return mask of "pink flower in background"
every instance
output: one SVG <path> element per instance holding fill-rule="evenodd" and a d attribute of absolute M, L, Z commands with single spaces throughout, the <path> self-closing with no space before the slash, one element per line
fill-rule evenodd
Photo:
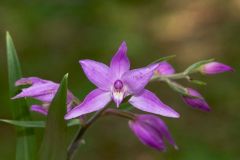
<path fill-rule="evenodd" d="M 127 50 L 126 42 L 123 42 L 119 48 L 117 52 L 111 60 L 110 67 L 102 63 L 91 60 L 79 60 L 84 72 L 90 81 L 98 87 L 88 94 L 82 103 L 78 106 L 74 108 L 66 114 L 65 119 L 69 119 L 81 116 L 81 115 L 85 114 L 99 110 L 103 108 L 112 100 L 114 101 L 117 107 L 118 107 L 126 96 L 131 96 L 128 102 L 138 109 L 148 112 L 170 117 L 179 117 L 179 114 L 169 107 L 161 102 L 154 93 L 148 90 L 144 89 L 150 80 L 153 75 L 154 70 L 157 68 L 158 64 L 150 65 L 142 68 L 130 70 L 130 63 L 128 58 L 126 54 Z"/>
<path fill-rule="evenodd" d="M 29 87 L 22 89 L 22 91 L 14 97 L 11 99 L 24 98 L 22 97 L 28 98 L 32 98 L 40 101 L 42 103 L 40 104 L 35 104 L 31 106 L 31 110 L 34 111 L 38 112 L 47 116 L 48 108 L 54 97 L 58 89 L 59 85 L 58 83 L 55 83 L 51 81 L 38 78 L 39 77 L 29 77 L 27 78 L 22 78 L 16 81 L 15 85 L 17 86 L 26 85 L 30 85 Z M 73 107 L 74 103 L 73 102 L 75 98 L 73 94 L 69 91 L 68 90 L 67 97 L 67 109 L 69 110 Z"/>

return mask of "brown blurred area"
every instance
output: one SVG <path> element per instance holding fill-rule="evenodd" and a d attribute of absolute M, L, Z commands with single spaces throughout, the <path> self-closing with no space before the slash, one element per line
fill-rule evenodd
<path fill-rule="evenodd" d="M 160 153 L 142 145 L 129 129 L 126 120 L 112 117 L 107 117 L 100 120 L 90 128 L 85 137 L 86 143 L 80 149 L 76 159 L 103 160 L 207 160 L 235 160 L 240 159 L 239 149 L 240 145 L 240 107 L 239 94 L 240 86 L 239 66 L 240 52 L 240 0 L 201 0 L 197 1 L 185 0 L 122 0 L 102 1 L 72 0 L 30 1 L 2 0 L 0 4 L 0 95 L 1 105 L 0 118 L 11 118 L 11 112 L 8 106 L 7 79 L 5 40 L 5 31 L 8 30 L 13 36 L 25 76 L 36 76 L 58 82 L 65 73 L 69 72 L 69 88 L 81 99 L 94 88 L 84 75 L 78 63 L 80 59 L 92 59 L 108 63 L 123 39 L 128 43 L 128 54 L 134 68 L 144 66 L 161 57 L 171 55 L 178 55 L 171 62 L 179 72 L 194 62 L 205 59 L 214 58 L 235 68 L 235 72 L 214 76 L 204 76 L 194 75 L 193 77 L 208 82 L 207 86 L 200 87 L 182 81 L 184 85 L 196 88 L 203 94 L 210 104 L 212 111 L 207 113 L 192 109 L 183 103 L 179 95 L 171 90 L 165 84 L 159 83 L 150 84 L 148 88 L 157 93 L 161 100 L 172 107 L 182 115 L 180 119 L 163 118 L 167 124 L 180 149 L 176 152 L 170 145 L 165 153 Z M 12 126 L 0 123 L 0 155 L 5 160 L 13 160 L 15 149 L 15 134 Z M 43 119 L 45 118 L 33 112 L 34 119 Z M 37 129 L 38 137 L 40 143 L 42 130 Z M 69 132 L 70 137 L 77 128 L 73 127 Z"/>

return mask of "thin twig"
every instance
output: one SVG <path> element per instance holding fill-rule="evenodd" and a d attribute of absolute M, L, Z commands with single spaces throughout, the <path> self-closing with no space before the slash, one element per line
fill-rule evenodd
<path fill-rule="evenodd" d="M 124 118 L 131 119 L 131 120 L 135 119 L 135 115 L 132 113 L 127 111 L 123 111 L 115 109 L 109 109 L 111 108 L 107 109 L 103 112 L 102 111 L 102 115 L 111 115 L 118 116 Z"/>

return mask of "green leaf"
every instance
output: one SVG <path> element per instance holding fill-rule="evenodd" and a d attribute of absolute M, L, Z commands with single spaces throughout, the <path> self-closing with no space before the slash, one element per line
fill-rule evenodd
<path fill-rule="evenodd" d="M 188 67 L 184 72 L 185 75 L 187 75 L 198 71 L 199 67 L 201 67 L 201 66 L 210 62 L 214 61 L 214 59 L 211 59 L 207 60 L 203 60 L 195 63 Z"/>
<path fill-rule="evenodd" d="M 15 81 L 21 78 L 22 76 L 20 64 L 17 55 L 12 39 L 9 33 L 7 31 L 6 36 L 7 60 L 8 66 L 9 91 L 9 94 L 10 98 L 16 95 L 19 91 L 19 90 L 15 85 Z M 16 130 L 17 134 L 16 155 L 16 160 L 33 160 L 35 156 L 35 137 L 33 129 L 29 128 L 27 128 L 17 127 Z M 12 111 L 14 120 L 31 120 L 31 119 L 28 107 L 25 100 L 23 99 L 19 99 L 11 101 L 10 100 L 10 104 Z"/>
<path fill-rule="evenodd" d="M 71 119 L 73 120 L 69 120 L 67 124 L 68 127 L 76 126 L 77 125 L 81 125 L 80 120 L 78 119 Z"/>
<path fill-rule="evenodd" d="M 207 85 L 207 83 L 199 80 L 190 80 L 190 82 L 198 85 Z"/>
<path fill-rule="evenodd" d="M 20 127 L 31 128 L 45 128 L 46 126 L 46 122 L 44 121 L 22 121 L 12 120 L 4 119 L 0 119 L 0 121 L 5 123 Z M 80 123 L 79 119 L 75 119 L 68 121 L 67 126 L 70 127 L 78 125 L 80 125 Z"/>
<path fill-rule="evenodd" d="M 64 115 L 66 114 L 66 104 L 67 84 L 68 74 L 66 74 L 63 78 L 62 80 L 59 88 L 49 108 L 47 119 L 45 132 L 44 135 L 39 154 L 39 160 L 66 160 L 67 150 L 67 123 L 64 119 Z"/>
<path fill-rule="evenodd" d="M 168 56 L 160 58 L 156 60 L 151 63 L 152 64 L 158 63 L 163 61 L 167 61 L 177 56 L 175 55 L 170 55 L 172 56 Z"/>
<path fill-rule="evenodd" d="M 31 128 L 44 128 L 46 125 L 45 121 L 22 121 L 12 120 L 4 119 L 0 119 L 0 121 L 5 123 L 20 127 Z"/>

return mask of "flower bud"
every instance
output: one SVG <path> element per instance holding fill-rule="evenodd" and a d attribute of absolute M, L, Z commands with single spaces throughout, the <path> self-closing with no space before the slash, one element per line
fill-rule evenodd
<path fill-rule="evenodd" d="M 194 96 L 194 97 L 187 96 L 183 96 L 183 101 L 188 105 L 194 108 L 195 108 L 205 111 L 210 111 L 210 107 L 209 106 L 205 100 L 200 93 L 193 89 L 189 88 L 187 88 L 187 91 L 189 95 Z"/>
<path fill-rule="evenodd" d="M 178 148 L 170 134 L 166 125 L 159 117 L 152 115 L 139 115 L 135 117 L 137 118 L 136 119 L 129 121 L 129 126 L 134 133 L 142 143 L 150 147 L 160 151 L 164 151 L 166 148 L 164 141 L 165 138 L 170 144 L 174 146 L 175 150 L 176 149 Z"/>
<path fill-rule="evenodd" d="M 209 63 L 208 63 L 200 67 L 200 71 L 201 73 L 211 75 L 225 72 L 232 71 L 233 71 L 233 68 L 229 66 L 222 63 L 216 62 L 211 62 Z"/>
<path fill-rule="evenodd" d="M 161 62 L 160 61 L 159 65 L 155 71 L 156 74 L 161 75 L 170 75 L 175 73 L 175 69 L 172 67 L 172 65 L 165 61 Z"/>

